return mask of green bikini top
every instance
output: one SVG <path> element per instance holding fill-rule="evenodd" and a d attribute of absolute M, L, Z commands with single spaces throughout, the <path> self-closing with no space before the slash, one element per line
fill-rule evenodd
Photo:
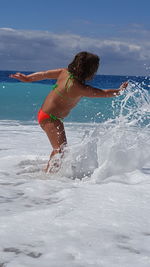
<path fill-rule="evenodd" d="M 73 83 L 74 75 L 69 72 L 68 73 L 69 75 L 65 84 L 65 88 L 68 93 L 69 91 L 69 90 Z M 56 84 L 55 83 L 52 87 L 52 90 L 56 90 L 54 91 L 60 96 L 64 98 L 66 97 L 56 89 L 58 86 L 57 82 Z"/>

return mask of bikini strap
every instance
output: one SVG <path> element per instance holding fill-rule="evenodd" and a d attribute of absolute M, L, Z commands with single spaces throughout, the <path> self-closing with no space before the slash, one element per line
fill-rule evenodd
<path fill-rule="evenodd" d="M 65 84 L 65 87 L 63 88 L 65 88 L 68 94 L 69 90 L 73 83 L 74 75 L 68 71 L 67 71 L 69 75 L 69 78 L 68 76 L 67 80 Z M 55 90 L 56 93 L 63 98 L 64 98 L 63 94 L 59 92 L 56 88 L 58 87 L 58 84 L 57 83 L 52 86 L 52 90 Z M 65 97 L 66 99 L 66 96 Z"/>
<path fill-rule="evenodd" d="M 57 82 L 56 84 L 52 85 L 52 90 L 56 90 L 54 89 L 58 87 L 58 86 Z"/>
<path fill-rule="evenodd" d="M 67 92 L 68 92 L 70 88 L 73 84 L 74 75 L 68 71 L 67 71 L 69 75 L 69 78 L 68 76 L 67 80 L 65 84 L 65 88 Z"/>

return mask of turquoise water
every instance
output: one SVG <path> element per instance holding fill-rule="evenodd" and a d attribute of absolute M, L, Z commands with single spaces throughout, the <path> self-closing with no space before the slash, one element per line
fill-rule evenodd
<path fill-rule="evenodd" d="M 9 72 L 0 72 L 1 76 L 0 77 L 0 120 L 11 120 L 32 121 L 36 120 L 38 110 L 46 96 L 49 92 L 51 90 L 51 86 L 55 81 L 50 80 L 37 83 L 26 83 L 16 82 L 15 80 L 8 78 Z M 102 122 L 111 119 L 115 118 L 118 112 L 118 108 L 117 108 L 112 105 L 114 98 L 83 98 L 79 103 L 72 111 L 69 116 L 64 120 L 67 122 Z M 114 76 L 102 76 L 98 75 L 90 84 L 96 87 L 104 89 L 109 88 L 118 88 L 121 83 L 132 78 L 132 84 L 133 88 L 142 88 L 148 89 L 149 78 L 145 77 L 136 77 Z M 118 106 L 123 96 L 121 96 L 118 98 L 117 96 Z M 134 103 L 130 100 L 131 107 Z"/>
<path fill-rule="evenodd" d="M 45 97 L 51 89 L 49 85 L 39 84 L 33 84 L 11 83 L 5 83 L 3 86 L 1 83 L 1 94 L 2 104 L 0 110 L 0 119 L 28 120 L 36 120 L 36 115 Z M 99 116 L 96 114 L 100 112 L 106 117 L 111 114 L 111 99 L 95 99 L 83 98 L 78 105 L 70 114 L 65 120 L 67 121 L 86 122 L 99 121 Z"/>

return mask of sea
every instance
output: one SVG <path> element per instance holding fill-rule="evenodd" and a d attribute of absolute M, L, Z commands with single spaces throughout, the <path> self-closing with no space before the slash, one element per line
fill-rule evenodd
<path fill-rule="evenodd" d="M 49 80 L 31 83 L 23 83 L 8 77 L 13 71 L 0 71 L 0 267 L 127 267 L 150 267 L 150 261 L 150 77 L 98 75 L 88 83 L 100 89 L 118 88 L 122 82 L 129 81 L 128 87 L 118 96 L 110 98 L 83 98 L 64 121 L 68 143 L 60 170 L 56 173 L 46 173 L 42 170 L 46 165 L 52 149 L 47 137 L 37 122 L 37 113 L 42 103 L 55 81 Z"/>

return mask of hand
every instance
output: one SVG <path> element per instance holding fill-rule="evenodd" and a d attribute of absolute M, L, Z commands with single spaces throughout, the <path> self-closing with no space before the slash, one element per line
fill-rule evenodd
<path fill-rule="evenodd" d="M 27 82 L 28 81 L 27 76 L 21 73 L 15 73 L 17 74 L 12 74 L 8 77 L 13 78 L 14 78 L 19 80 L 23 82 Z"/>
<path fill-rule="evenodd" d="M 122 83 L 119 89 L 122 90 L 126 89 L 127 85 L 128 87 L 128 82 L 123 82 L 125 83 Z"/>

